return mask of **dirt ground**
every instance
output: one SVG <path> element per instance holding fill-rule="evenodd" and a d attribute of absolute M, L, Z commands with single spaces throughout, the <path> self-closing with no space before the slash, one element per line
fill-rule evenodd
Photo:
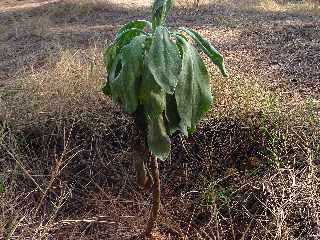
<path fill-rule="evenodd" d="M 268 1 L 243 1 L 200 2 L 198 8 L 190 1 L 178 1 L 169 20 L 169 26 L 187 26 L 201 32 L 223 53 L 230 76 L 227 80 L 220 77 L 215 68 L 209 65 L 212 76 L 212 87 L 216 95 L 216 106 L 191 138 L 185 139 L 178 135 L 172 137 L 173 146 L 170 159 L 160 164 L 162 175 L 162 208 L 155 239 L 320 239 L 320 181 L 320 129 L 320 10 L 318 2 Z M 0 175 L 1 217 L 0 232 L 9 239 L 137 239 L 144 229 L 150 204 L 150 194 L 137 188 L 132 162 L 134 158 L 130 144 L 133 132 L 133 121 L 102 95 L 100 89 L 104 76 L 104 68 L 101 60 L 103 47 L 110 43 L 121 25 L 132 19 L 150 19 L 150 1 L 128 0 L 115 1 L 91 0 L 5 0 L 0 3 L 0 121 Z"/>
<path fill-rule="evenodd" d="M 273 86 L 280 86 L 287 85 L 291 88 L 296 88 L 307 95 L 319 93 L 319 67 L 317 63 L 319 59 L 319 17 L 311 12 L 292 12 L 267 10 L 240 10 L 240 6 L 232 5 L 213 7 L 201 6 L 195 11 L 177 9 L 171 20 L 172 25 L 180 23 L 194 28 L 201 31 L 210 39 L 218 44 L 225 54 L 226 58 L 233 57 L 239 60 L 241 55 L 246 54 L 250 56 L 252 62 L 246 63 L 240 61 L 240 64 L 250 65 L 254 64 L 255 68 L 263 74 L 263 78 L 269 78 Z M 120 25 L 131 19 L 148 17 L 150 1 L 110 1 L 99 9 L 99 5 L 86 9 L 86 5 L 90 5 L 89 1 L 85 2 L 78 8 L 82 8 L 83 13 L 71 5 L 66 9 L 50 14 L 50 7 L 65 3 L 60 0 L 42 1 L 38 0 L 30 1 L 12 1 L 8 0 L 1 3 L 0 9 L 1 13 L 0 18 L 2 23 L 1 50 L 1 79 L 7 79 L 11 77 L 10 73 L 18 71 L 34 64 L 41 64 L 41 60 L 57 42 L 74 47 L 87 47 L 91 42 L 96 41 L 112 40 L 112 35 Z M 245 6 L 249 3 L 244 2 L 239 5 Z M 46 31 L 44 37 L 41 31 Z M 49 19 L 43 17 L 49 15 Z"/>

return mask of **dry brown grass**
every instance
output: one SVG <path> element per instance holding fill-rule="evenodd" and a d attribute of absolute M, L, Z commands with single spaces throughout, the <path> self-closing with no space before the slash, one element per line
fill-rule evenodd
<path fill-rule="evenodd" d="M 258 4 L 257 8 L 262 10 L 265 11 L 280 12 L 301 13 L 319 16 L 320 12 L 319 2 L 318 4 L 316 1 L 305 0 L 303 1 L 290 3 L 290 1 L 286 3 L 282 3 L 278 1 L 270 0 L 263 0 Z"/>
<path fill-rule="evenodd" d="M 39 118 L 43 115 L 45 118 L 49 115 L 57 117 L 72 116 L 88 111 L 93 110 L 97 103 L 104 101 L 100 90 L 103 80 L 103 67 L 101 61 L 101 50 L 94 46 L 90 49 L 73 51 L 66 49 L 61 49 L 46 59 L 46 65 L 41 69 L 36 69 L 31 66 L 29 70 L 16 77 L 16 83 L 19 90 L 13 99 L 8 98 L 2 106 L 7 106 L 6 110 L 1 111 L 6 114 L 6 119 L 13 122 L 16 120 L 21 123 L 27 124 Z M 10 105 L 14 105 L 17 107 L 11 108 Z"/>
<path fill-rule="evenodd" d="M 148 216 L 149 194 L 141 192 L 136 186 L 131 163 L 133 159 L 130 143 L 133 128 L 131 119 L 102 95 L 100 88 L 104 78 L 104 69 L 101 58 L 103 43 L 98 41 L 85 48 L 61 46 L 59 42 L 45 55 L 40 64 L 32 64 L 0 86 L 0 210 L 0 231 L 8 239 L 130 239 L 143 231 L 145 220 Z M 222 78 L 211 65 L 212 87 L 216 96 L 215 106 L 200 127 L 198 133 L 188 140 L 175 136 L 173 140 L 173 151 L 170 160 L 161 164 L 163 184 L 163 208 L 159 224 L 158 239 L 181 239 L 181 235 L 190 239 L 317 239 L 320 233 L 319 210 L 320 184 L 319 180 L 320 138 L 319 98 L 303 95 L 297 89 L 288 92 L 286 88 L 273 89 L 263 73 L 267 70 L 256 64 L 254 52 L 230 48 L 226 53 L 226 60 L 230 73 L 230 78 Z M 82 1 L 78 7 L 71 1 L 64 5 L 51 6 L 50 15 L 31 18 L 22 25 L 16 22 L 17 35 L 31 31 L 33 35 L 51 37 L 51 30 L 55 16 L 66 16 L 70 10 L 78 19 L 85 18 L 97 8 L 84 6 Z M 215 28 L 201 29 L 207 37 L 227 46 L 240 39 L 243 29 L 239 26 L 223 29 L 224 23 Z M 267 11 L 292 11 L 288 8 L 280 10 L 272 6 L 260 5 Z M 14 31 L 11 25 L 2 32 Z"/>
<path fill-rule="evenodd" d="M 310 15 L 319 16 L 320 12 L 320 7 L 318 2 L 313 0 L 291 1 L 265 0 L 242 0 L 238 1 L 232 0 L 223 1 L 219 0 L 177 0 L 176 5 L 180 7 L 188 7 L 192 8 L 197 7 L 205 7 L 209 5 L 222 6 L 232 8 L 240 9 L 248 11 L 256 11 L 256 10 L 264 12 L 272 12 L 277 13 L 281 12 L 286 13 L 297 13 Z"/>

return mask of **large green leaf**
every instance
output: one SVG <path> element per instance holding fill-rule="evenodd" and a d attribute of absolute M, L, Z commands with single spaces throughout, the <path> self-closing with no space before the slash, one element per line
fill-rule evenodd
<path fill-rule="evenodd" d="M 131 40 L 137 36 L 141 35 L 141 34 L 145 35 L 147 34 L 140 29 L 136 28 L 130 28 L 132 29 L 127 29 L 122 31 L 121 33 L 116 36 L 116 38 L 112 44 L 105 48 L 103 57 L 104 63 L 108 72 L 110 72 L 114 60 L 116 56 L 121 50 L 124 46 L 128 44 Z"/>
<path fill-rule="evenodd" d="M 105 84 L 102 89 L 105 94 L 107 95 L 111 95 L 110 82 L 110 72 L 111 70 L 117 55 L 125 45 L 129 44 L 131 40 L 138 36 L 142 34 L 145 35 L 145 34 L 141 29 L 135 28 L 128 29 L 124 29 L 126 25 L 125 25 L 122 30 L 117 36 L 114 42 L 109 46 L 105 49 L 103 58 L 105 66 L 107 71 L 106 80 Z M 132 26 L 141 27 L 141 23 L 137 22 L 139 23 L 134 24 L 134 22 L 132 22 Z"/>
<path fill-rule="evenodd" d="M 152 29 L 152 25 L 149 21 L 145 20 L 135 20 L 126 24 L 122 27 L 121 27 L 116 36 L 117 37 L 121 35 L 124 32 L 130 29 L 135 29 L 144 30 L 146 27 L 150 29 L 150 30 Z"/>
<path fill-rule="evenodd" d="M 178 81 L 178 76 L 180 72 L 181 64 L 181 60 L 178 48 L 176 44 L 170 39 L 168 31 L 165 27 L 159 26 L 156 30 L 146 59 L 146 63 L 155 80 L 159 86 L 163 88 L 166 92 L 171 94 L 173 93 Z"/>
<path fill-rule="evenodd" d="M 165 92 L 155 81 L 153 76 L 147 67 L 144 67 L 144 72 L 142 76 L 142 80 L 139 97 L 140 97 L 140 101 L 143 105 L 146 113 L 150 118 L 157 118 L 164 111 L 165 107 L 165 96 L 166 96 Z"/>
<path fill-rule="evenodd" d="M 115 60 L 110 73 L 110 84 L 111 94 L 114 102 L 120 101 L 123 105 L 124 111 L 131 113 L 135 111 L 138 105 L 138 95 L 143 62 L 144 56 L 144 44 L 147 38 L 144 34 L 136 37 L 127 45 L 123 48 L 119 56 Z M 117 70 L 118 66 L 122 66 L 119 75 Z"/>
<path fill-rule="evenodd" d="M 105 49 L 103 57 L 104 63 L 106 67 L 106 69 L 109 73 L 111 69 L 111 68 L 117 53 L 117 48 L 116 44 L 112 43 L 114 44 L 112 44 L 106 48 Z"/>
<path fill-rule="evenodd" d="M 169 13 L 172 7 L 172 0 L 154 0 L 152 12 L 152 21 L 153 29 L 154 29 L 160 25 L 162 25 L 164 24 Z"/>
<path fill-rule="evenodd" d="M 148 137 L 147 135 L 148 144 L 149 148 L 154 155 L 161 160 L 165 160 L 168 156 L 170 152 L 170 139 L 167 133 L 162 114 L 160 114 L 158 118 L 152 119 L 148 119 Z"/>
<path fill-rule="evenodd" d="M 178 40 L 178 43 L 181 47 L 183 51 L 182 62 L 182 69 L 179 77 L 179 81 L 175 92 L 175 96 L 177 104 L 177 108 L 179 115 L 181 119 L 180 126 L 184 134 L 188 136 L 188 131 L 195 129 L 197 124 L 208 110 L 212 104 L 213 99 L 210 91 L 209 80 L 209 76 L 205 65 L 199 54 L 195 48 L 187 42 L 184 38 L 177 36 Z"/>
<path fill-rule="evenodd" d="M 104 94 L 109 95 L 111 94 L 111 92 L 109 80 L 109 75 L 112 68 L 112 66 L 116 57 L 117 51 L 116 45 L 115 44 L 111 44 L 110 46 L 105 49 L 104 54 L 103 60 L 106 67 L 107 73 L 106 77 L 106 81 L 102 89 L 104 93 Z"/>
<path fill-rule="evenodd" d="M 143 35 L 147 35 L 145 32 L 139 29 L 135 28 L 132 28 L 127 30 L 122 32 L 122 33 L 117 36 L 114 42 L 117 48 L 117 52 L 121 51 L 122 48 L 126 45 L 130 43 L 136 36 Z"/>
<path fill-rule="evenodd" d="M 207 39 L 206 39 L 198 33 L 192 30 L 193 29 L 183 28 L 179 28 L 179 30 L 183 31 L 189 35 L 191 36 L 191 37 L 203 51 L 203 52 L 207 54 L 210 59 L 211 59 L 213 63 L 217 65 L 221 72 L 224 76 L 228 76 L 224 63 L 224 61 L 223 57 L 218 50 L 213 47 Z"/>

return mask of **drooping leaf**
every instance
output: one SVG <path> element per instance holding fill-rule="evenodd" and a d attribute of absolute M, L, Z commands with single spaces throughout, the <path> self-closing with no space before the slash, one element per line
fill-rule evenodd
<path fill-rule="evenodd" d="M 220 52 L 215 48 L 211 45 L 209 41 L 198 33 L 194 31 L 191 29 L 186 28 L 182 27 L 184 28 L 179 28 L 179 30 L 183 31 L 189 35 L 191 36 L 191 37 L 197 44 L 207 56 L 211 59 L 213 63 L 217 65 L 221 72 L 224 76 L 228 76 L 224 63 L 224 59 Z"/>
<path fill-rule="evenodd" d="M 135 20 L 126 24 L 122 27 L 121 27 L 116 36 L 117 37 L 121 35 L 124 32 L 130 29 L 135 29 L 144 30 L 147 26 L 147 28 L 152 29 L 152 25 L 149 21 L 145 20 Z"/>
<path fill-rule="evenodd" d="M 117 53 L 117 48 L 116 44 L 112 44 L 106 48 L 105 49 L 103 57 L 104 63 L 106 67 L 107 72 L 110 72 L 111 68 Z"/>
<path fill-rule="evenodd" d="M 159 86 L 163 88 L 166 92 L 171 94 L 173 93 L 178 81 L 178 76 L 180 72 L 181 64 L 181 60 L 178 48 L 176 44 L 170 39 L 168 31 L 165 27 L 159 26 L 156 30 L 146 59 L 146 63 L 155 80 Z"/>
<path fill-rule="evenodd" d="M 155 118 L 159 116 L 164 111 L 165 105 L 165 92 L 155 81 L 153 76 L 147 67 L 144 67 L 144 72 L 142 76 L 142 81 L 139 95 L 140 101 L 143 105 L 146 113 L 150 118 Z"/>
<path fill-rule="evenodd" d="M 130 28 L 126 29 L 123 29 L 117 36 L 115 40 L 111 45 L 106 48 L 105 49 L 103 58 L 106 68 L 107 72 L 106 77 L 106 81 L 103 87 L 102 88 L 103 92 L 107 95 L 111 95 L 110 82 L 110 72 L 111 70 L 117 55 L 125 45 L 127 45 L 134 38 L 142 34 L 145 35 L 145 34 L 141 29 L 135 28 L 128 29 Z M 139 23 L 136 23 L 137 27 L 141 27 L 141 23 L 137 22 Z M 135 25 L 133 20 L 132 24 Z"/>
<path fill-rule="evenodd" d="M 116 38 L 114 42 L 114 45 L 115 43 L 117 49 L 117 53 L 126 45 L 130 43 L 136 36 L 142 35 L 146 35 L 147 34 L 143 31 L 139 29 L 135 28 L 132 28 L 125 31 L 124 31 L 120 34 Z"/>
<path fill-rule="evenodd" d="M 161 160 L 165 160 L 168 156 L 170 152 L 170 139 L 167 133 L 162 114 L 160 114 L 157 118 L 153 119 L 148 119 L 148 135 L 147 137 L 149 149 L 150 149 L 153 155 L 154 155 Z"/>
<path fill-rule="evenodd" d="M 166 97 L 166 108 L 165 112 L 166 120 L 168 131 L 170 135 L 177 131 L 179 128 L 180 130 L 180 123 L 181 119 L 178 112 L 176 100 L 174 95 L 171 95 L 167 94 Z"/>
<path fill-rule="evenodd" d="M 162 25 L 164 24 L 169 13 L 172 7 L 172 0 L 154 0 L 152 12 L 152 21 L 153 29 L 154 29 L 160 25 Z"/>
<path fill-rule="evenodd" d="M 111 44 L 110 46 L 105 49 L 103 57 L 104 63 L 107 71 L 106 74 L 106 80 L 104 85 L 102 88 L 103 91 L 105 95 L 111 95 L 111 91 L 109 81 L 109 75 L 113 64 L 116 57 L 117 52 L 117 48 L 115 44 Z"/>
<path fill-rule="evenodd" d="M 135 28 L 130 28 L 132 29 L 127 29 L 122 31 L 121 33 L 116 36 L 116 38 L 112 44 L 105 48 L 103 57 L 104 63 L 108 72 L 110 72 L 113 62 L 117 55 L 125 45 L 127 45 L 131 40 L 137 36 L 142 35 L 140 34 L 147 35 L 141 29 Z"/>
<path fill-rule="evenodd" d="M 132 113 L 137 109 L 138 103 L 138 94 L 142 69 L 142 65 L 144 57 L 144 44 L 147 38 L 144 34 L 136 37 L 127 45 L 123 48 L 118 58 L 115 60 L 110 73 L 110 86 L 112 97 L 114 102 L 118 102 L 119 98 L 123 106 L 124 111 Z M 119 75 L 117 69 L 120 64 L 121 68 Z"/>
<path fill-rule="evenodd" d="M 122 69 L 122 63 L 121 58 L 122 60 L 122 54 L 117 54 L 115 58 L 112 65 L 108 75 L 108 82 L 109 84 L 116 79 L 119 75 Z"/>
<path fill-rule="evenodd" d="M 188 130 L 193 130 L 212 104 L 213 99 L 210 91 L 209 80 L 209 75 L 207 71 L 206 67 L 197 50 L 182 37 L 177 36 L 178 40 L 178 43 L 181 47 L 183 51 L 182 62 L 182 69 L 179 77 L 179 81 L 175 92 L 175 96 L 177 104 L 177 108 L 179 115 L 181 119 L 180 126 L 184 134 L 188 136 Z"/>

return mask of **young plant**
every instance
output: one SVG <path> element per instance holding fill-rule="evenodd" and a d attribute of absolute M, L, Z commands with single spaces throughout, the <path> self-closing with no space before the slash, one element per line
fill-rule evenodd
<path fill-rule="evenodd" d="M 111 96 L 114 103 L 119 103 L 125 112 L 135 114 L 136 119 L 141 120 L 138 125 L 142 128 L 142 132 L 146 132 L 147 145 L 150 153 L 151 178 L 147 169 L 148 156 L 141 160 L 137 159 L 138 178 L 142 186 L 150 185 L 150 179 L 154 179 L 153 194 L 153 206 L 146 233 L 150 234 L 156 220 L 160 205 L 160 183 L 157 159 L 165 160 L 170 152 L 170 135 L 178 131 L 188 136 L 195 131 L 196 126 L 213 103 L 213 99 L 210 88 L 208 71 L 196 48 L 188 41 L 190 37 L 196 44 L 211 60 L 219 68 L 223 75 L 227 76 L 222 55 L 203 37 L 199 33 L 184 27 L 173 29 L 166 26 L 166 20 L 172 6 L 172 0 L 154 0 L 152 14 L 152 22 L 145 20 L 135 20 L 128 23 L 121 28 L 116 35 L 115 40 L 105 49 L 104 58 L 107 72 L 106 83 L 103 89 L 105 94 Z"/>

